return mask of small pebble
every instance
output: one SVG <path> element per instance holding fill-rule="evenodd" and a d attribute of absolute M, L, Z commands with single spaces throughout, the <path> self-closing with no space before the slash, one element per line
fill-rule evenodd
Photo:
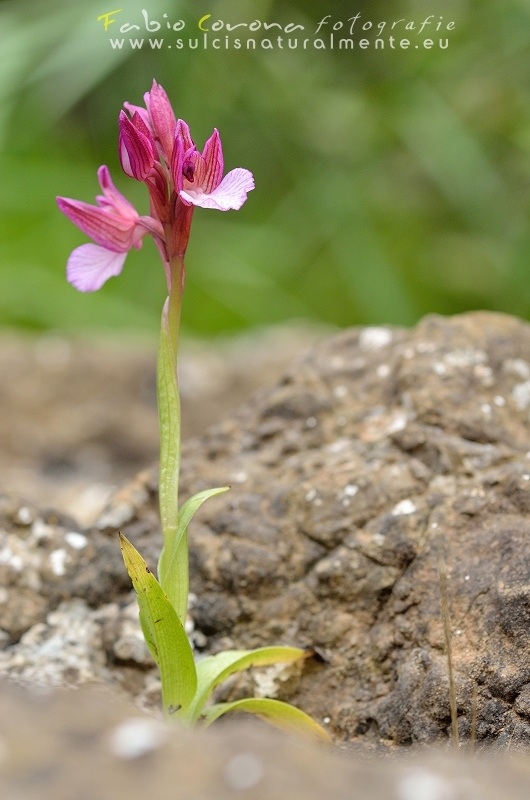
<path fill-rule="evenodd" d="M 157 749 L 167 740 L 167 730 L 154 720 L 137 717 L 131 717 L 120 724 L 112 731 L 109 744 L 111 751 L 116 757 L 127 760 L 133 760 L 143 756 Z"/>
<path fill-rule="evenodd" d="M 69 544 L 73 549 L 80 550 L 85 548 L 88 544 L 88 540 L 86 536 L 78 532 L 73 531 L 71 532 L 67 532 L 64 537 L 67 544 Z"/>
<path fill-rule="evenodd" d="M 409 499 L 404 499 L 395 506 L 392 511 L 392 515 L 396 516 L 401 515 L 406 515 L 414 513 L 417 509 L 416 505 Z"/>
<path fill-rule="evenodd" d="M 65 549 L 60 548 L 50 552 L 49 559 L 53 573 L 58 576 L 62 576 L 66 574 L 66 570 L 65 565 L 67 558 L 67 553 Z"/>
<path fill-rule="evenodd" d="M 444 779 L 437 775 L 423 768 L 414 768 L 400 779 L 397 787 L 399 800 L 452 800 L 455 796 L 450 787 Z"/>
<path fill-rule="evenodd" d="M 26 506 L 21 506 L 18 510 L 16 517 L 16 522 L 22 525 L 30 525 L 33 521 L 34 517 L 30 509 Z"/>
<path fill-rule="evenodd" d="M 347 396 L 348 392 L 348 390 L 346 386 L 342 385 L 337 385 L 333 390 L 333 394 L 335 398 L 340 399 L 341 399 Z"/>
<path fill-rule="evenodd" d="M 38 541 L 42 541 L 51 539 L 55 532 L 54 528 L 46 523 L 42 519 L 38 518 L 34 520 L 32 525 L 31 532 L 32 536 Z"/>
<path fill-rule="evenodd" d="M 13 552 L 11 548 L 6 545 L 0 552 L 0 564 L 4 564 L 10 567 L 17 572 L 21 572 L 24 565 L 22 557 L 18 554 Z"/>
<path fill-rule="evenodd" d="M 379 349 L 389 344 L 392 340 L 392 333 L 389 329 L 381 327 L 367 327 L 362 330 L 359 336 L 359 343 L 362 349 Z"/>
<path fill-rule="evenodd" d="M 234 756 L 229 760 L 224 769 L 225 780 L 230 788 L 236 791 L 245 791 L 254 787 L 260 782 L 264 775 L 264 766 L 262 760 L 254 754 L 249 752 L 244 752 Z"/>

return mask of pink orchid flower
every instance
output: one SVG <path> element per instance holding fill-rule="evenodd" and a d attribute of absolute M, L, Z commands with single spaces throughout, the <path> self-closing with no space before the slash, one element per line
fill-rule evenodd
<path fill-rule="evenodd" d="M 117 275 L 121 272 L 127 253 L 133 247 L 140 248 L 143 235 L 151 232 L 154 236 L 163 237 L 163 229 L 158 221 L 150 217 L 140 217 L 132 205 L 116 188 L 112 182 L 108 168 L 103 165 L 98 169 L 98 177 L 103 194 L 96 198 L 97 206 L 63 197 L 57 197 L 58 208 L 97 244 L 83 244 L 72 252 L 67 262 L 67 280 L 80 291 L 94 291 L 100 288 L 108 278 Z"/>
<path fill-rule="evenodd" d="M 254 188 L 253 176 L 247 169 L 235 168 L 223 178 L 224 162 L 220 137 L 216 128 L 205 144 L 202 155 L 196 150 L 190 137 L 188 126 L 180 119 L 177 124 L 178 136 L 172 166 L 173 179 L 179 195 L 185 205 L 190 205 L 221 210 L 239 209 L 247 198 L 247 192 Z"/>
<path fill-rule="evenodd" d="M 143 235 L 152 234 L 163 261 L 169 288 L 171 271 L 169 266 L 173 259 L 183 259 L 188 242 L 194 206 L 223 210 L 240 209 L 254 185 L 252 173 L 242 168 L 234 169 L 223 178 L 223 155 L 219 134 L 216 129 L 206 143 L 202 154 L 196 150 L 186 122 L 176 119 L 164 89 L 154 81 L 151 90 L 144 96 L 146 108 L 125 103 L 125 110 L 119 114 L 119 154 L 121 166 L 127 175 L 146 184 L 150 198 L 150 214 L 142 217 L 113 184 L 107 166 L 100 167 L 98 175 L 103 194 L 96 198 L 96 206 L 68 198 L 57 197 L 58 208 L 96 243 L 79 246 L 71 254 L 67 264 L 67 280 L 80 291 L 96 291 L 110 278 L 121 273 L 129 249 L 141 247 Z"/>

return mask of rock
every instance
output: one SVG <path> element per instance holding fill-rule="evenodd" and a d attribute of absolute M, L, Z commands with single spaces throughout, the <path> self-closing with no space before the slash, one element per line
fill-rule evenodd
<path fill-rule="evenodd" d="M 440 598 L 441 572 L 447 577 L 459 729 L 463 740 L 475 735 L 479 744 L 516 747 L 530 744 L 529 692 L 530 602 L 530 392 L 530 326 L 507 316 L 478 312 L 453 318 L 427 317 L 413 330 L 383 328 L 352 329 L 323 341 L 286 372 L 281 380 L 183 448 L 182 496 L 231 482 L 232 492 L 212 499 L 199 511 L 191 530 L 191 584 L 196 599 L 190 611 L 197 648 L 213 652 L 228 646 L 247 647 L 279 643 L 314 647 L 323 658 L 308 664 L 300 679 L 283 684 L 277 691 L 327 725 L 338 742 L 395 746 L 444 741 L 450 733 L 448 676 Z M 89 546 L 72 553 L 67 549 L 65 523 L 59 523 L 42 548 L 49 562 L 50 552 L 65 550 L 63 577 L 32 561 L 36 552 L 26 528 L 10 518 L 2 521 L 6 546 L 33 565 L 34 585 L 8 561 L 10 585 L 47 598 L 40 619 L 71 596 L 84 599 L 93 615 L 103 603 L 130 603 L 110 520 L 129 505 L 122 529 L 153 565 L 159 549 L 155 473 L 145 473 L 111 503 L 87 535 Z M 132 654 L 130 619 L 124 614 L 122 643 L 117 649 L 103 633 L 100 639 L 111 681 L 143 700 L 157 695 L 140 653 L 120 664 L 120 653 Z M 4 664 L 18 654 L 17 630 L 3 652 Z"/>
<path fill-rule="evenodd" d="M 118 798 L 141 800 L 147 796 L 162 800 L 231 800 L 246 796 L 258 800 L 379 800 L 384 797 L 399 800 L 474 800 L 527 799 L 529 783 L 528 765 L 524 760 L 491 758 L 487 760 L 459 758 L 449 753 L 418 753 L 413 757 L 381 760 L 340 752 L 287 737 L 255 722 L 235 719 L 204 732 L 172 728 L 146 716 L 101 689 L 91 688 L 51 693 L 20 691 L 4 684 L 0 688 L 0 796 L 28 800 L 114 800 Z"/>
<path fill-rule="evenodd" d="M 21 495 L 44 507 L 55 507 L 67 510 L 86 525 L 91 524 L 114 490 L 156 459 L 158 450 L 158 429 L 155 386 L 156 340 L 113 340 L 70 341 L 55 335 L 45 334 L 33 338 L 10 335 L 0 337 L 0 374 L 9 378 L 0 382 L 0 407 L 9 411 L 0 416 L 0 472 L 2 476 L 2 491 Z M 320 328 L 291 324 L 244 334 L 232 339 L 203 342 L 184 339 L 179 365 L 184 437 L 197 435 L 249 397 L 255 389 L 273 382 L 300 349 L 309 346 L 322 333 Z M 127 518 L 135 501 L 131 491 L 130 503 L 115 504 L 112 523 Z"/>

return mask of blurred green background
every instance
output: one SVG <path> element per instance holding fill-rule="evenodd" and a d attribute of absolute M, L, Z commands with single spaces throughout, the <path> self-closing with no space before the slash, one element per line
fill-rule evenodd
<path fill-rule="evenodd" d="M 165 282 L 152 241 L 129 256 L 122 276 L 94 295 L 81 295 L 65 283 L 64 270 L 68 253 L 87 238 L 56 210 L 54 196 L 60 194 L 92 202 L 97 191 L 96 168 L 106 162 L 119 188 L 145 213 L 147 205 L 145 188 L 122 174 L 116 153 L 117 115 L 124 100 L 139 104 L 154 77 L 167 89 L 177 114 L 187 120 L 200 147 L 215 125 L 222 134 L 227 170 L 239 165 L 253 170 L 257 187 L 240 213 L 196 210 L 187 261 L 188 276 L 184 320 L 186 331 L 206 336 L 294 318 L 307 318 L 341 326 L 362 323 L 413 323 L 426 312 L 450 313 L 484 307 L 530 317 L 528 188 L 530 169 L 530 10 L 529 0 L 437 0 L 370 2 L 239 0 L 72 0 L 0 1 L 0 326 L 70 332 L 113 330 L 156 333 Z M 152 19 L 186 20 L 189 31 L 202 14 L 237 23 L 256 19 L 304 24 L 309 32 L 325 14 L 344 22 L 360 10 L 362 21 L 422 20 L 430 14 L 456 23 L 446 50 L 435 46 L 442 32 L 425 31 L 435 42 L 433 49 L 271 50 L 114 49 L 97 16 L 122 7 L 121 20 L 139 20 L 142 7 Z"/>

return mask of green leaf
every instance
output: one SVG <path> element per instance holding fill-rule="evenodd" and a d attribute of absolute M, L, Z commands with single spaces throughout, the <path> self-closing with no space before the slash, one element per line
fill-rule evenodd
<path fill-rule="evenodd" d="M 187 528 L 195 513 L 208 498 L 228 491 L 229 487 L 222 487 L 202 491 L 191 497 L 185 502 L 178 514 L 178 524 L 171 540 L 164 544 L 159 560 L 158 571 L 160 583 L 177 612 L 182 623 L 184 624 L 187 612 L 188 592 L 188 553 Z"/>
<path fill-rule="evenodd" d="M 164 571 L 164 555 L 167 550 L 164 546 L 159 559 L 158 571 L 160 583 L 167 596 L 178 615 L 182 625 L 185 625 L 187 614 L 189 583 L 189 569 L 188 536 L 187 530 L 184 530 L 179 538 L 171 560 L 171 567 Z"/>
<path fill-rule="evenodd" d="M 226 713 L 234 711 L 241 711 L 257 715 L 273 725 L 289 733 L 301 734 L 329 742 L 331 741 L 329 734 L 314 720 L 304 712 L 297 708 L 284 702 L 268 698 L 246 698 L 241 700 L 213 705 L 205 710 L 202 716 L 207 726 Z"/>
<path fill-rule="evenodd" d="M 195 721 L 200 714 L 213 689 L 231 675 L 255 666 L 263 666 L 280 663 L 292 663 L 308 657 L 311 652 L 299 648 L 282 646 L 266 647 L 251 650 L 231 650 L 207 657 L 197 663 L 197 689 L 195 698 L 189 712 L 191 717 Z"/>
<path fill-rule="evenodd" d="M 160 670 L 162 686 L 162 699 L 165 714 L 170 717 L 186 719 L 188 710 L 196 693 L 197 677 L 193 653 L 184 629 L 173 607 L 153 574 L 142 557 L 130 542 L 120 532 L 120 544 L 124 561 L 138 598 L 142 628 L 148 645 L 156 660 Z"/>

